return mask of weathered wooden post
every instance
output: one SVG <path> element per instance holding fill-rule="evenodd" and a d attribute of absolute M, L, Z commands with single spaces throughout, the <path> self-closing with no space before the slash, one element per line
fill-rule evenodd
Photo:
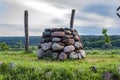
<path fill-rule="evenodd" d="M 25 34 L 25 51 L 28 52 L 29 50 L 29 39 L 28 26 L 28 11 L 26 9 L 24 12 L 24 22 Z"/>
<path fill-rule="evenodd" d="M 72 9 L 71 17 L 70 24 L 70 28 L 73 28 L 74 21 L 75 9 Z"/>

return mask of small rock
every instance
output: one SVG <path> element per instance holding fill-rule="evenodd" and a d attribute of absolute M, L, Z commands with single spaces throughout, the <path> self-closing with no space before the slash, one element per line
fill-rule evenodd
<path fill-rule="evenodd" d="M 11 69 L 15 68 L 15 63 L 11 62 L 10 64 L 9 62 L 9 68 Z"/>
<path fill-rule="evenodd" d="M 68 39 L 72 39 L 73 37 L 73 35 L 66 35 L 62 37 L 62 40 Z"/>
<path fill-rule="evenodd" d="M 50 50 L 46 50 L 48 51 L 44 52 L 44 57 L 48 58 L 52 58 L 52 53 L 54 53 Z"/>
<path fill-rule="evenodd" d="M 68 30 L 63 31 L 67 34 L 71 34 L 73 33 L 69 30 Z"/>
<path fill-rule="evenodd" d="M 64 29 L 62 28 L 58 28 L 57 31 L 64 31 Z"/>
<path fill-rule="evenodd" d="M 43 38 L 50 37 L 51 32 L 43 32 Z"/>
<path fill-rule="evenodd" d="M 63 60 L 67 59 L 67 55 L 63 52 L 61 52 L 59 56 L 60 61 L 61 60 Z"/>
<path fill-rule="evenodd" d="M 72 30 L 69 28 L 64 28 L 64 30 Z"/>
<path fill-rule="evenodd" d="M 58 42 L 59 45 L 64 46 L 65 46 L 63 42 Z"/>
<path fill-rule="evenodd" d="M 44 51 L 50 49 L 51 47 L 51 42 L 47 42 L 49 43 L 45 43 L 41 44 L 41 46 Z"/>
<path fill-rule="evenodd" d="M 53 74 L 53 73 L 54 72 L 50 71 L 46 73 L 46 77 L 51 78 Z"/>
<path fill-rule="evenodd" d="M 66 34 L 62 31 L 55 31 L 57 32 L 52 32 L 51 35 L 53 37 L 62 37 Z"/>
<path fill-rule="evenodd" d="M 75 47 L 72 45 L 64 47 L 64 51 L 65 53 L 69 53 L 75 50 Z"/>
<path fill-rule="evenodd" d="M 45 32 L 51 32 L 51 29 L 45 29 Z"/>
<path fill-rule="evenodd" d="M 77 35 L 74 37 L 75 41 L 80 41 L 79 35 L 78 37 Z"/>
<path fill-rule="evenodd" d="M 73 35 L 75 36 L 78 35 L 76 36 L 80 35 L 76 32 L 73 32 Z"/>
<path fill-rule="evenodd" d="M 78 53 L 78 59 L 82 59 L 81 53 Z"/>
<path fill-rule="evenodd" d="M 65 46 L 61 46 L 61 45 L 57 43 L 53 43 L 52 46 L 52 50 L 55 51 L 61 51 L 64 47 Z"/>
<path fill-rule="evenodd" d="M 58 55 L 58 53 L 52 53 L 52 57 L 53 59 L 57 59 Z"/>
<path fill-rule="evenodd" d="M 41 45 L 38 45 L 38 49 L 42 48 L 41 47 Z"/>
<path fill-rule="evenodd" d="M 86 54 L 84 50 L 79 50 L 83 59 L 84 58 L 86 57 Z"/>
<path fill-rule="evenodd" d="M 44 54 L 44 52 L 41 47 L 37 52 L 38 59 L 39 59 L 43 58 Z"/>
<path fill-rule="evenodd" d="M 66 39 L 62 41 L 64 42 L 63 43 L 68 46 L 69 45 L 73 45 L 74 43 L 74 39 Z"/>
<path fill-rule="evenodd" d="M 91 66 L 90 69 L 94 72 L 96 73 L 97 71 L 97 67 L 95 66 Z"/>
<path fill-rule="evenodd" d="M 118 69 L 118 74 L 120 74 L 120 67 L 118 67 L 118 68 L 117 71 Z"/>
<path fill-rule="evenodd" d="M 59 38 L 52 38 L 52 42 L 60 42 L 62 40 Z"/>
<path fill-rule="evenodd" d="M 51 42 L 52 41 L 52 37 L 43 38 L 45 39 L 45 42 Z"/>
<path fill-rule="evenodd" d="M 103 74 L 104 79 L 107 80 L 111 80 L 112 76 L 112 74 L 110 73 L 107 73 Z"/>
<path fill-rule="evenodd" d="M 59 30 L 56 28 L 52 28 L 51 31 L 54 32 Z"/>
<path fill-rule="evenodd" d="M 40 43 L 45 43 L 45 39 L 41 38 L 40 41 Z"/>
<path fill-rule="evenodd" d="M 5 63 L 2 62 L 0 62 L 0 66 L 1 66 Z"/>
<path fill-rule="evenodd" d="M 69 58 L 72 59 L 78 59 L 78 54 L 76 52 L 72 52 L 69 54 Z"/>
<path fill-rule="evenodd" d="M 74 46 L 75 46 L 76 49 L 83 49 L 83 47 L 81 43 L 79 42 L 75 42 Z"/>

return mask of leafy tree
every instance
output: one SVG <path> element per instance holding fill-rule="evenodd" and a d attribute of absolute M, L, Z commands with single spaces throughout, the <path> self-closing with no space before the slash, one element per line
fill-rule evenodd
<path fill-rule="evenodd" d="M 0 49 L 4 51 L 7 50 L 9 50 L 10 47 L 5 43 L 7 42 L 2 42 L 0 45 Z"/>
<path fill-rule="evenodd" d="M 111 36 L 108 36 L 107 32 L 108 30 L 104 28 L 102 29 L 102 33 L 104 36 L 105 45 L 106 45 L 110 48 L 111 48 L 110 37 Z"/>

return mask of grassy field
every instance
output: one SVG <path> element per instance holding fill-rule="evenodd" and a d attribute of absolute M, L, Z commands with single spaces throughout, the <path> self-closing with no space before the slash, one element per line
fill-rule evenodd
<path fill-rule="evenodd" d="M 71 60 L 61 61 L 55 60 L 57 61 L 45 60 L 38 60 L 36 56 L 35 52 L 28 54 L 24 54 L 24 52 L 22 51 L 1 51 L 0 54 L 0 62 L 5 62 L 1 65 L 0 66 L 0 80 L 104 80 L 104 79 L 103 75 L 106 73 L 111 73 L 112 75 L 112 80 L 120 80 L 120 74 L 118 74 L 118 72 L 117 68 L 120 67 L 120 54 L 119 50 L 115 50 L 101 51 L 97 50 L 91 51 L 91 50 L 89 51 L 85 51 L 88 53 L 86 58 L 82 60 Z M 11 68 L 10 67 L 9 63 L 14 63 L 15 65 L 15 67 Z M 92 69 L 93 66 L 97 69 L 95 70 Z"/>

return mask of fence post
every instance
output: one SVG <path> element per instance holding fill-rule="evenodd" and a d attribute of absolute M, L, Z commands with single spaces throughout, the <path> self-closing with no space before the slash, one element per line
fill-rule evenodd
<path fill-rule="evenodd" d="M 72 9 L 71 17 L 70 24 L 70 28 L 73 28 L 74 21 L 75 9 Z"/>
<path fill-rule="evenodd" d="M 24 12 L 24 22 L 25 34 L 25 51 L 28 52 L 29 50 L 29 39 L 28 26 L 28 11 L 26 9 Z"/>

